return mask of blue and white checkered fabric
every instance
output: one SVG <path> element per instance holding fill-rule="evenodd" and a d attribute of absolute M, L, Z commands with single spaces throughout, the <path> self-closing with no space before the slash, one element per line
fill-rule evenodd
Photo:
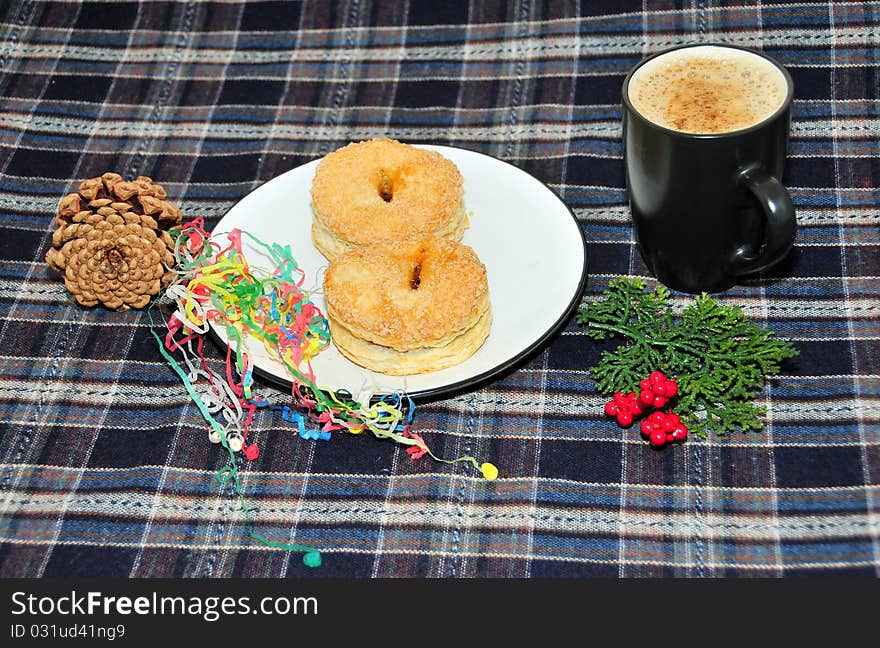
<path fill-rule="evenodd" d="M 311 2 L 18 2 L 0 7 L 0 576 L 427 576 L 431 577 L 875 575 L 880 571 L 880 8 L 877 2 L 722 3 L 612 2 Z M 211 478 L 228 458 L 207 440 L 206 425 L 156 348 L 144 313 L 81 309 L 44 262 L 58 199 L 84 179 L 110 170 L 155 178 L 187 216 L 205 215 L 212 224 L 236 201 L 264 181 L 353 140 L 379 136 L 472 148 L 512 162 L 549 184 L 574 208 L 588 240 L 591 274 L 584 300 L 595 298 L 616 275 L 648 275 L 632 239 L 621 158 L 619 90 L 626 71 L 646 55 L 675 44 L 719 41 L 762 49 L 788 67 L 796 85 L 786 182 L 796 203 L 800 227 L 794 253 L 764 276 L 725 292 L 720 298 L 796 343 L 802 353 L 762 395 L 769 411 L 764 432 L 698 440 L 659 453 L 607 421 L 587 370 L 600 351 L 573 322 L 529 363 L 481 390 L 420 407 L 416 424 L 434 450 L 443 457 L 470 454 L 497 464 L 502 477 L 489 485 L 467 468 L 410 460 L 399 446 L 337 433 L 330 442 L 302 441 L 280 417 L 259 417 L 252 430 L 262 456 L 242 469 L 244 494 L 258 509 L 255 529 L 269 538 L 315 545 L 324 552 L 324 567 L 309 571 L 296 555 L 247 540 L 234 494 Z"/>

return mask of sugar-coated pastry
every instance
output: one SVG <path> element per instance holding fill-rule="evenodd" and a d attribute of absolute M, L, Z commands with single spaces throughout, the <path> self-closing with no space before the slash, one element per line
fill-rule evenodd
<path fill-rule="evenodd" d="M 390 139 L 375 139 L 347 145 L 325 156 L 318 164 L 311 188 L 313 216 L 312 235 L 315 246 L 331 261 L 354 247 L 432 235 L 459 241 L 469 223 L 463 200 L 463 179 L 455 163 L 436 152 L 425 150 Z"/>
<path fill-rule="evenodd" d="M 486 269 L 472 249 L 460 243 L 436 237 L 356 248 L 331 262 L 325 274 L 324 291 L 332 339 L 341 353 L 357 364 L 381 373 L 399 375 L 430 372 L 458 364 L 474 354 L 488 336 L 492 318 Z"/>

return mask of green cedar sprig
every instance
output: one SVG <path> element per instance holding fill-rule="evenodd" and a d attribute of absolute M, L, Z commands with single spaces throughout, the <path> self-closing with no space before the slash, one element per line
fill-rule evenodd
<path fill-rule="evenodd" d="M 646 283 L 639 279 L 623 277 L 611 281 L 603 296 L 578 310 L 577 322 L 587 325 L 587 335 L 596 340 L 623 338 L 626 342 L 612 351 L 604 350 L 597 365 L 589 370 L 601 394 L 638 391 L 638 382 L 657 369 L 676 380 L 680 391 L 672 404 L 674 410 L 691 431 L 705 437 L 708 432 L 722 434 L 739 429 L 762 429 L 765 408 L 753 402 L 767 377 L 778 373 L 781 361 L 799 354 L 790 342 L 776 337 L 774 333 L 749 321 L 739 307 L 722 305 L 704 293 L 678 315 L 674 315 L 668 304 L 670 292 L 661 285 L 652 292 L 645 292 Z"/>

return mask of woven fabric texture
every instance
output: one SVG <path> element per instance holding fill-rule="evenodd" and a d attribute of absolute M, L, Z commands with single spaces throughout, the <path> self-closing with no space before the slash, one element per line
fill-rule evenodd
<path fill-rule="evenodd" d="M 0 6 L 0 576 L 275 577 L 580 577 L 878 575 L 880 564 L 880 9 L 879 3 L 575 2 L 257 2 L 20 2 Z M 207 425 L 156 348 L 145 312 L 80 308 L 44 261 L 58 200 L 82 180 L 109 171 L 156 179 L 187 217 L 206 216 L 209 226 L 259 184 L 351 141 L 379 136 L 469 148 L 512 162 L 549 185 L 575 211 L 587 239 L 591 273 L 584 300 L 594 299 L 617 275 L 649 276 L 632 237 L 622 162 L 620 88 L 627 70 L 651 52 L 692 42 L 725 42 L 763 50 L 787 66 L 796 85 L 785 179 L 799 214 L 796 247 L 783 263 L 719 296 L 796 344 L 801 354 L 761 396 L 769 411 L 765 431 L 697 440 L 656 453 L 633 431 L 609 423 L 587 370 L 601 351 L 573 321 L 532 359 L 484 388 L 419 407 L 416 425 L 437 455 L 471 454 L 497 465 L 502 477 L 489 485 L 467 467 L 410 460 L 401 447 L 362 435 L 335 434 L 329 442 L 302 440 L 280 416 L 258 416 L 252 431 L 262 455 L 242 468 L 244 494 L 257 508 L 254 528 L 269 539 L 315 545 L 325 556 L 321 569 L 305 568 L 299 554 L 266 547 L 246 537 L 235 496 L 213 478 L 229 458 L 207 439 Z M 523 301 L 523 316 L 542 305 L 540 294 Z M 283 394 L 263 385 L 256 391 L 279 399 Z"/>

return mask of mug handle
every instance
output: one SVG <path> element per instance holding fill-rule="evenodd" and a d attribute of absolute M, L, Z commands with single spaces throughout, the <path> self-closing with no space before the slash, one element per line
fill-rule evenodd
<path fill-rule="evenodd" d="M 731 269 L 734 275 L 748 274 L 759 271 L 781 260 L 789 251 L 793 245 L 796 232 L 795 210 L 789 194 L 783 185 L 760 165 L 743 168 L 739 174 L 739 183 L 750 191 L 757 199 L 761 205 L 766 218 L 764 229 L 764 244 L 757 250 L 750 245 L 741 246 L 733 254 Z"/>

